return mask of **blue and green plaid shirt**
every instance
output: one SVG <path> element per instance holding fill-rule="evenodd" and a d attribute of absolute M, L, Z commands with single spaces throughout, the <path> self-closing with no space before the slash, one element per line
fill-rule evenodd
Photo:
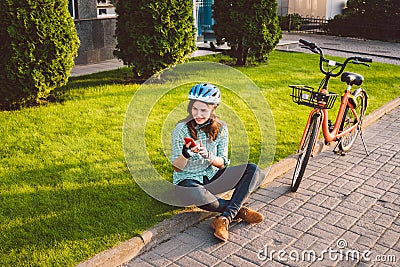
<path fill-rule="evenodd" d="M 177 184 L 185 179 L 191 179 L 203 182 L 203 176 L 207 176 L 210 180 L 214 176 L 219 169 L 213 166 L 206 160 L 202 158 L 199 154 L 196 154 L 189 159 L 188 162 L 184 169 L 180 172 L 174 171 L 173 176 L 173 183 Z M 211 142 L 205 133 L 199 129 L 197 131 L 198 140 L 194 140 L 198 145 L 201 140 L 206 149 L 218 157 L 222 157 L 226 167 L 229 163 L 228 156 L 228 128 L 224 122 L 215 140 Z M 176 126 L 172 133 L 172 150 L 171 163 L 182 154 L 182 148 L 184 144 L 184 137 L 191 137 L 187 126 L 185 122 L 179 122 Z"/>

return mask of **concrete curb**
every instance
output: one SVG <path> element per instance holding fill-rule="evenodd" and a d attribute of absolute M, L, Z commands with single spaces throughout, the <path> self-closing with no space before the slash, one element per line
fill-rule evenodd
<path fill-rule="evenodd" d="M 188 208 L 180 213 L 170 218 L 163 221 L 151 228 L 143 232 L 140 237 L 135 237 L 99 254 L 88 260 L 77 265 L 78 267 L 101 266 L 107 267 L 112 266 L 119 266 L 134 258 L 138 255 L 173 237 L 182 232 L 189 227 L 201 221 L 214 215 L 213 213 L 203 211 L 197 208 Z M 264 186 L 286 173 L 295 167 L 297 161 L 294 154 L 272 165 L 263 172 L 269 173 L 261 186 Z M 364 128 L 369 126 L 384 115 L 400 105 L 400 96 L 392 101 L 374 111 L 365 117 L 363 124 Z M 319 140 L 320 148 L 316 154 L 331 148 L 323 145 L 323 140 Z"/>

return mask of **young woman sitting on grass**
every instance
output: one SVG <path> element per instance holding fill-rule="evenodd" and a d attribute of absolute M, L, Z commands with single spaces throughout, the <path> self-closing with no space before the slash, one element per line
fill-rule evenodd
<path fill-rule="evenodd" d="M 218 119 L 215 113 L 221 99 L 220 90 L 212 84 L 196 84 L 189 93 L 188 117 L 178 122 L 172 133 L 172 152 L 171 161 L 174 167 L 173 180 L 174 184 L 182 187 L 195 189 L 185 193 L 179 192 L 179 197 L 194 204 L 200 208 L 208 211 L 221 213 L 212 221 L 212 226 L 215 231 L 214 235 L 221 240 L 227 241 L 229 236 L 228 229 L 230 222 L 240 219 L 252 224 L 261 222 L 264 218 L 262 214 L 243 205 L 248 196 L 260 185 L 265 176 L 256 165 L 250 163 L 238 166 L 228 167 L 228 129 L 226 124 Z M 232 196 L 229 200 L 221 199 L 215 195 L 234 189 Z M 191 142 L 188 138 L 192 138 L 195 142 Z"/>

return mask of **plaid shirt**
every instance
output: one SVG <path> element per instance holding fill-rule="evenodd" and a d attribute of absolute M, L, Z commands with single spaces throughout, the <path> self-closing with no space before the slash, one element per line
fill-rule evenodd
<path fill-rule="evenodd" d="M 203 176 L 207 176 L 210 180 L 214 176 L 219 169 L 211 164 L 206 160 L 202 158 L 198 153 L 189 158 L 187 165 L 181 172 L 174 171 L 173 176 L 173 183 L 177 184 L 185 179 L 191 179 L 203 182 Z M 225 166 L 229 165 L 228 154 L 228 127 L 224 122 L 215 140 L 211 142 L 205 133 L 199 129 L 197 130 L 198 140 L 195 141 L 198 145 L 201 140 L 206 149 L 212 153 L 212 154 L 223 158 Z M 176 126 L 172 133 L 172 150 L 171 163 L 182 154 L 182 148 L 184 144 L 184 137 L 191 137 L 187 126 L 185 122 L 179 122 Z"/>

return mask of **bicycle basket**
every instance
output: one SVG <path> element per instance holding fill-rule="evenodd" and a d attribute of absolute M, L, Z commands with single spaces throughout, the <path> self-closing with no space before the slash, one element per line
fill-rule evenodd
<path fill-rule="evenodd" d="M 299 105 L 303 105 L 315 108 L 326 109 L 331 109 L 333 106 L 338 95 L 337 93 L 322 94 L 317 91 L 312 87 L 301 85 L 289 85 L 292 89 L 292 94 L 291 94 L 293 102 Z"/>

